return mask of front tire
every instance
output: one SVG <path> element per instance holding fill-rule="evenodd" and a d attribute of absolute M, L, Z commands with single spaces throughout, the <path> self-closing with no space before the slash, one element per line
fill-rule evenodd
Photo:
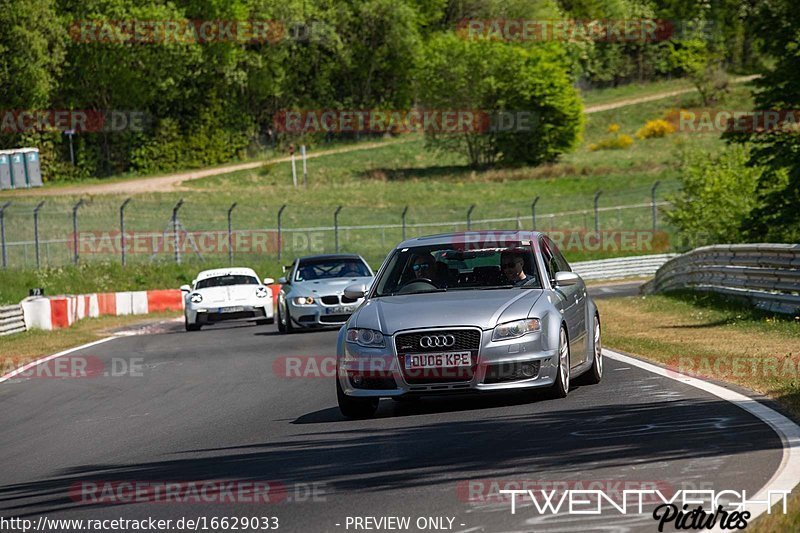
<path fill-rule="evenodd" d="M 283 316 L 281 310 L 281 306 L 279 302 L 277 312 L 277 322 L 278 330 L 281 334 L 286 332 L 286 327 L 283 321 Z"/>
<path fill-rule="evenodd" d="M 551 387 L 548 392 L 548 396 L 552 398 L 564 398 L 568 396 L 570 385 L 570 361 L 569 344 L 566 329 L 563 325 L 560 330 L 559 338 L 557 375 L 555 383 Z"/>
<path fill-rule="evenodd" d="M 337 400 L 340 411 L 345 418 L 356 419 L 361 419 L 370 418 L 374 416 L 378 408 L 379 402 L 379 398 L 355 398 L 347 396 L 342 389 L 337 373 L 336 382 Z"/>
<path fill-rule="evenodd" d="M 195 323 L 190 323 L 186 317 L 185 318 L 185 330 L 188 332 L 194 331 L 198 331 L 203 327 L 199 324 Z"/>
<path fill-rule="evenodd" d="M 582 383 L 589 384 L 599 384 L 602 378 L 604 366 L 604 362 L 602 353 L 601 330 L 599 318 L 596 314 L 594 318 L 593 341 L 593 362 L 592 366 L 581 378 Z"/>

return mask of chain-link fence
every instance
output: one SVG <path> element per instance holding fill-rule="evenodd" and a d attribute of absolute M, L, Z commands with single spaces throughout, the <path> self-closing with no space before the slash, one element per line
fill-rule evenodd
<path fill-rule="evenodd" d="M 677 189 L 677 183 L 655 184 L 607 194 L 601 191 L 525 199 L 515 198 L 499 203 L 436 207 L 417 205 L 392 208 L 341 205 L 315 206 L 284 204 L 261 205 L 258 199 L 243 197 L 229 203 L 206 203 L 199 194 L 184 200 L 145 197 L 122 201 L 113 197 L 97 197 L 91 201 L 70 202 L 58 198 L 42 202 L 16 201 L 0 205 L 3 267 L 27 268 L 61 266 L 78 262 L 111 261 L 132 265 L 148 262 L 191 262 L 236 263 L 268 258 L 288 262 L 298 256 L 317 253 L 350 252 L 360 253 L 372 262 L 380 262 L 391 248 L 405 238 L 438 233 L 492 229 L 534 229 L 568 236 L 603 233 L 646 232 L 661 233 L 667 229 L 658 212 L 668 204 L 666 197 Z M 658 249 L 638 251 L 665 251 L 670 247 L 661 242 Z"/>

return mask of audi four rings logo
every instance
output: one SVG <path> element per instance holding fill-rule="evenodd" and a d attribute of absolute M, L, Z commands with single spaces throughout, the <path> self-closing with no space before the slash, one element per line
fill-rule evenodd
<path fill-rule="evenodd" d="M 449 347 L 455 345 L 455 336 L 448 334 L 446 335 L 435 335 L 425 336 L 421 337 L 419 342 L 421 347 L 425 348 L 438 347 Z"/>

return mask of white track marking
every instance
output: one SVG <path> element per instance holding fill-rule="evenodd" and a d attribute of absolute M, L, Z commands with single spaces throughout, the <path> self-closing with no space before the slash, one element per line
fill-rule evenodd
<path fill-rule="evenodd" d="M 603 348 L 604 355 L 612 359 L 644 369 L 649 372 L 692 386 L 738 406 L 769 425 L 779 436 L 783 445 L 783 455 L 781 463 L 772 477 L 756 495 L 747 497 L 749 501 L 768 499 L 768 490 L 793 490 L 800 482 L 800 426 L 783 415 L 761 403 L 745 395 L 708 382 L 625 355 Z M 767 510 L 766 505 L 754 505 L 747 508 L 751 513 L 751 521 L 755 519 Z M 737 487 L 730 487 L 730 490 L 741 490 Z M 782 513 L 782 509 L 776 508 L 777 512 Z"/>

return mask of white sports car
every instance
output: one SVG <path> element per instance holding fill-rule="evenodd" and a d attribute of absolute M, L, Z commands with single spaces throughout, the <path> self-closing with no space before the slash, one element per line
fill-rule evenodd
<path fill-rule="evenodd" d="M 275 281 L 271 278 L 265 278 L 262 283 L 255 272 L 248 268 L 225 268 L 200 272 L 191 285 L 184 285 L 180 288 L 184 294 L 185 308 L 184 310 L 186 331 L 197 331 L 204 325 L 222 321 L 239 319 L 254 320 L 258 325 L 274 323 L 272 290 L 267 286 Z"/>

